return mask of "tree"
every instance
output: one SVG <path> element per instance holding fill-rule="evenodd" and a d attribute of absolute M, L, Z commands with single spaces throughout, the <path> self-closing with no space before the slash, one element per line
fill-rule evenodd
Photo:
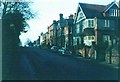
<path fill-rule="evenodd" d="M 2 12 L 2 36 L 3 36 L 2 38 L 3 42 L 2 40 L 3 44 L 3 50 L 9 49 L 8 50 L 12 49 L 10 50 L 15 50 L 17 48 L 20 41 L 19 38 L 20 32 L 23 31 L 25 32 L 26 29 L 24 28 L 27 26 L 29 26 L 26 21 L 29 20 L 29 19 L 34 17 L 34 15 L 31 11 L 29 6 L 30 2 L 10 2 L 4 1 L 6 2 L 2 2 L 3 9 Z"/>

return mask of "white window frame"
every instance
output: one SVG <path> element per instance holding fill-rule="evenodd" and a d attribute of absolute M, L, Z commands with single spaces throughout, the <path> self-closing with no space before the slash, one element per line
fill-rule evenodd
<path fill-rule="evenodd" d="M 81 25 L 77 24 L 76 29 L 76 33 L 79 33 L 80 31 L 80 27 L 79 26 Z"/>
<path fill-rule="evenodd" d="M 109 11 L 109 15 L 112 16 L 113 16 L 113 9 L 110 9 Z"/>
<path fill-rule="evenodd" d="M 87 40 L 87 36 L 86 37 L 85 35 L 84 40 Z"/>
<path fill-rule="evenodd" d="M 116 16 L 119 16 L 119 11 L 120 10 L 116 9 Z"/>
<path fill-rule="evenodd" d="M 103 39 L 104 43 L 105 41 L 109 41 L 110 39 L 110 35 L 103 35 Z"/>
<path fill-rule="evenodd" d="M 105 27 L 110 27 L 110 20 L 105 20 Z"/>
<path fill-rule="evenodd" d="M 119 9 L 117 14 L 118 14 L 119 17 L 120 15 L 120 11 Z"/>
<path fill-rule="evenodd" d="M 119 9 L 110 9 L 109 14 L 111 16 L 118 16 L 119 11 L 117 10 Z"/>
<path fill-rule="evenodd" d="M 88 19 L 87 22 L 87 27 L 91 28 L 92 27 L 93 29 L 94 25 L 94 19 Z"/>
<path fill-rule="evenodd" d="M 91 40 L 91 36 L 88 36 L 88 40 Z"/>
<path fill-rule="evenodd" d="M 116 10 L 114 8 L 113 11 L 113 16 L 115 16 L 116 12 L 115 14 Z"/>

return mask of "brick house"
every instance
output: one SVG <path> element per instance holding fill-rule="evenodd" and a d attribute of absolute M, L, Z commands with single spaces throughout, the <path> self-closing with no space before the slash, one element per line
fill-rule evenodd
<path fill-rule="evenodd" d="M 66 24 L 64 29 L 65 39 L 65 47 L 71 49 L 72 51 L 73 45 L 73 35 L 74 21 L 74 16 L 72 15 L 71 14 L 67 20 L 66 18 Z"/>
<path fill-rule="evenodd" d="M 48 27 L 48 42 L 50 45 L 51 46 L 55 46 L 69 48 L 71 49 L 73 44 L 73 24 L 74 18 L 73 20 L 73 15 L 70 15 L 68 19 L 64 19 L 63 16 L 63 14 L 59 14 L 59 18 L 60 17 L 58 21 L 54 20 L 53 19 L 53 23 Z"/>
<path fill-rule="evenodd" d="M 63 47 L 67 48 L 72 49 L 73 43 L 73 29 L 74 23 L 73 25 L 74 19 L 73 17 L 75 16 L 71 15 L 70 15 L 68 19 L 64 19 L 63 16 L 63 14 L 60 14 L 60 19 L 58 20 L 58 24 L 57 35 L 57 39 L 58 37 L 57 41 L 59 44 L 58 45 L 59 47 Z"/>
<path fill-rule="evenodd" d="M 46 47 L 47 47 L 48 42 L 47 37 L 48 39 L 48 32 L 44 33 L 42 33 L 41 36 L 41 46 Z"/>
<path fill-rule="evenodd" d="M 58 40 L 57 36 L 58 32 L 57 34 L 58 30 L 58 21 L 54 20 L 53 19 L 53 23 L 48 27 L 48 35 L 49 33 L 48 38 L 49 41 L 48 42 L 50 46 L 57 46 L 58 44 L 57 40 L 58 42 L 57 38 Z"/>
<path fill-rule="evenodd" d="M 58 37 L 59 47 L 65 47 L 65 36 L 64 29 L 66 24 L 66 20 L 67 19 L 63 18 L 63 14 L 59 14 L 60 17 L 58 21 Z"/>
<path fill-rule="evenodd" d="M 74 45 L 78 51 L 81 50 L 82 50 L 81 53 L 83 50 L 83 46 L 87 46 L 86 51 L 82 53 L 82 56 L 88 56 L 89 49 L 91 48 L 93 42 L 94 43 L 95 43 L 99 49 L 99 51 L 97 53 L 97 58 L 102 59 L 100 60 L 104 60 L 105 58 L 105 53 L 104 53 L 107 47 L 107 45 L 112 45 L 110 44 L 116 43 L 116 36 L 117 22 L 118 10 L 118 6 L 117 1 L 116 3 L 115 1 L 107 5 L 88 4 L 86 3 L 79 3 L 78 6 L 76 14 L 76 17 L 74 21 L 75 25 L 74 34 L 73 40 L 74 38 Z"/>
<path fill-rule="evenodd" d="M 54 44 L 54 40 L 53 37 L 54 39 L 53 33 L 54 35 L 53 31 L 54 33 L 53 22 L 48 28 L 48 42 L 50 46 L 53 46 Z"/>

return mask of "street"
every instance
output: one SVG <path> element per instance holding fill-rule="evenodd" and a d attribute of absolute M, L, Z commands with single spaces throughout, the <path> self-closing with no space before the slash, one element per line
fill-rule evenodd
<path fill-rule="evenodd" d="M 74 58 L 70 56 L 62 56 L 55 53 L 52 53 L 50 50 L 37 48 L 21 48 L 18 52 L 17 54 L 10 54 L 10 53 L 3 55 L 3 67 L 2 65 L 3 74 L 2 72 L 3 80 L 118 80 L 118 70 L 107 66 L 95 63 L 91 61 L 85 60 L 81 58 Z"/>

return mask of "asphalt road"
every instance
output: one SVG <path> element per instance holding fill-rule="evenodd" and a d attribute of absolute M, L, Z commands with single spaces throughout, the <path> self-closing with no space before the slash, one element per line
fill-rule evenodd
<path fill-rule="evenodd" d="M 32 48 L 21 48 L 17 54 L 12 54 L 8 53 L 3 55 L 3 64 L 2 68 L 3 72 L 2 75 L 3 80 L 118 80 L 118 70 L 110 67 L 108 66 L 103 65 L 95 63 L 91 61 L 86 60 L 81 58 L 74 58 L 70 56 L 62 56 L 52 52 L 46 49 Z"/>

